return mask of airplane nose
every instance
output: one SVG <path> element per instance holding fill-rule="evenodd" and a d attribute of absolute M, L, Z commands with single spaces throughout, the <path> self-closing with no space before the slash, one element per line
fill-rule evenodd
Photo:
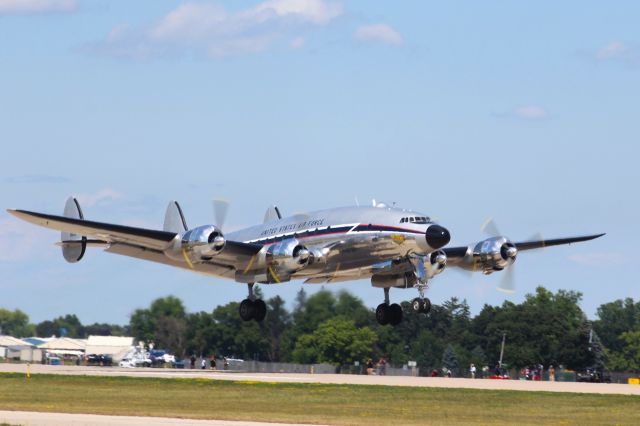
<path fill-rule="evenodd" d="M 441 226 L 437 225 L 430 225 L 425 234 L 426 241 L 429 246 L 434 249 L 438 249 L 444 246 L 449 243 L 450 239 L 450 235 L 449 231 L 445 228 Z"/>

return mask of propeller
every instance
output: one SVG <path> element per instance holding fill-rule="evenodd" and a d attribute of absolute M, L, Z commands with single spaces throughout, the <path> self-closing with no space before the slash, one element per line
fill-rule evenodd
<path fill-rule="evenodd" d="M 515 278 L 514 269 L 515 263 L 513 263 L 502 271 L 503 275 L 497 289 L 502 292 L 511 294 L 515 292 Z M 502 235 L 498 227 L 492 217 L 488 217 L 481 227 L 481 232 L 493 237 L 503 236 Z M 517 249 L 514 247 L 507 247 L 502 249 L 504 250 L 503 256 L 511 258 L 515 258 L 517 254 Z"/>
<path fill-rule="evenodd" d="M 497 289 L 502 292 L 511 294 L 515 292 L 515 282 L 514 267 L 514 263 L 503 271 L 503 276 Z"/>
<path fill-rule="evenodd" d="M 215 220 L 215 224 L 218 228 L 223 229 L 227 214 L 230 203 L 228 201 L 221 199 L 214 199 L 212 202 L 214 216 Z"/>
<path fill-rule="evenodd" d="M 492 237 L 496 237 L 501 235 L 500 231 L 499 230 L 492 217 L 488 217 L 482 225 L 481 228 L 481 232 L 482 232 Z"/>

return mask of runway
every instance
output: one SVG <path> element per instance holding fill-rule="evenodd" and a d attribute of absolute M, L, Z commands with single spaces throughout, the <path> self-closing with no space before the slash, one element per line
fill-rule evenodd
<path fill-rule="evenodd" d="M 88 425 L 99 426 L 144 426 L 148 425 L 159 426 L 305 426 L 292 424 L 217 420 L 203 420 L 159 417 L 120 416 L 85 414 L 54 413 L 48 412 L 8 411 L 0 411 L 0 423 L 17 424 L 27 426 L 84 426 Z"/>
<path fill-rule="evenodd" d="M 35 364 L 30 366 L 31 374 L 49 374 L 103 376 L 151 377 L 166 378 L 196 378 L 216 380 L 249 381 L 280 383 L 310 383 L 397 386 L 448 388 L 460 388 L 492 390 L 563 392 L 602 394 L 640 395 L 640 385 L 563 382 L 540 382 L 513 380 L 499 380 L 429 377 L 387 376 L 346 375 L 334 374 L 297 374 L 222 372 L 203 370 L 186 370 L 141 368 L 131 369 L 112 367 L 56 366 Z M 26 374 L 26 364 L 5 364 L 0 364 L 0 372 L 13 372 Z"/>

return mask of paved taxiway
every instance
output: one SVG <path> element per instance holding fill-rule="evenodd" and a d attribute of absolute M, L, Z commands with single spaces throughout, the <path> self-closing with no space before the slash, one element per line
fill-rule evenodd
<path fill-rule="evenodd" d="M 0 411 L 0 423 L 5 422 L 11 424 L 17 424 L 27 426 L 84 426 L 88 425 L 99 426 L 145 426 L 149 425 L 158 426 L 305 426 L 303 425 L 298 425 L 275 423 L 216 420 L 202 420 L 158 417 L 117 416 L 86 414 L 53 413 L 43 412 L 9 411 Z"/>
<path fill-rule="evenodd" d="M 113 376 L 176 378 L 202 378 L 220 380 L 253 381 L 267 382 L 296 383 L 350 384 L 425 387 L 482 389 L 488 390 L 544 391 L 553 392 L 640 395 L 640 385 L 563 382 L 541 382 L 510 380 L 489 380 L 475 379 L 392 376 L 343 375 L 335 374 L 298 374 L 214 372 L 206 370 L 192 370 L 156 369 L 144 368 L 132 369 L 109 367 L 59 366 L 34 364 L 30 368 L 32 373 L 72 375 Z M 26 364 L 0 364 L 0 372 L 13 372 L 26 373 Z"/>

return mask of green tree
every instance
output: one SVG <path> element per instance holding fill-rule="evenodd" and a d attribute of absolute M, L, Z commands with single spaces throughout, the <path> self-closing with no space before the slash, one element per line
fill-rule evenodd
<path fill-rule="evenodd" d="M 281 360 L 283 355 L 283 341 L 286 331 L 291 327 L 292 321 L 291 315 L 285 307 L 285 302 L 279 295 L 266 301 L 268 313 L 264 321 L 263 326 L 268 343 L 265 354 L 266 360 L 274 362 Z"/>
<path fill-rule="evenodd" d="M 445 349 L 442 356 L 442 366 L 448 370 L 451 371 L 453 376 L 459 376 L 459 364 L 457 355 L 452 345 L 450 343 Z"/>
<path fill-rule="evenodd" d="M 182 301 L 174 296 L 168 296 L 163 298 L 159 298 L 153 301 L 149 309 L 137 309 L 132 315 L 130 319 L 130 328 L 135 338 L 148 343 L 153 342 L 157 348 L 161 348 L 178 350 L 177 353 L 181 355 L 182 351 L 177 348 L 181 345 L 183 349 L 185 343 L 186 319 L 186 312 Z"/>
<path fill-rule="evenodd" d="M 40 323 L 36 326 L 36 332 L 38 336 L 47 337 L 54 335 L 59 336 L 64 336 L 74 338 L 85 338 L 86 336 L 84 328 L 77 316 L 73 314 L 58 317 L 52 320 L 47 320 Z"/>
<path fill-rule="evenodd" d="M 619 339 L 621 342 L 622 349 L 612 355 L 612 359 L 609 367 L 614 370 L 634 372 L 640 371 L 640 330 L 628 331 L 621 333 Z"/>
<path fill-rule="evenodd" d="M 10 335 L 16 337 L 27 337 L 35 334 L 35 326 L 29 323 L 29 318 L 27 314 L 18 309 L 12 311 L 5 309 L 0 309 L 0 334 Z"/>
<path fill-rule="evenodd" d="M 314 332 L 301 336 L 297 342 L 293 354 L 294 361 L 304 363 L 326 363 L 339 365 L 353 364 L 355 360 L 362 362 L 372 355 L 373 347 L 376 340 L 376 335 L 369 327 L 358 328 L 353 321 L 342 318 L 334 318 L 321 323 Z"/>
<path fill-rule="evenodd" d="M 626 332 L 636 330 L 640 330 L 640 301 L 636 302 L 631 298 L 627 298 L 623 300 L 618 300 L 600 305 L 597 310 L 598 319 L 593 322 L 593 327 L 605 347 L 613 353 L 618 353 L 622 352 L 624 344 L 624 339 L 620 339 L 621 335 Z"/>

